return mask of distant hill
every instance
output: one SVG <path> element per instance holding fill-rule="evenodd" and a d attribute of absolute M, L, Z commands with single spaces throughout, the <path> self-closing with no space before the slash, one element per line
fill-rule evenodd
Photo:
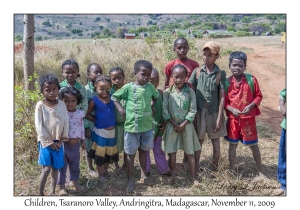
<path fill-rule="evenodd" d="M 124 32 L 137 33 L 144 31 L 146 32 L 157 31 L 170 31 L 176 28 L 179 29 L 189 29 L 193 30 L 206 29 L 214 30 L 217 25 L 224 24 L 232 30 L 248 30 L 249 26 L 255 24 L 264 24 L 269 27 L 270 30 L 274 30 L 278 24 L 283 23 L 285 24 L 286 14 L 280 14 L 277 15 L 261 14 L 205 14 L 141 14 L 143 15 L 135 14 L 52 14 L 35 14 L 35 38 L 41 40 L 49 39 L 80 38 L 91 38 L 95 36 L 100 37 L 120 37 L 120 30 L 124 35 Z M 23 14 L 14 14 L 14 33 L 15 39 L 21 39 L 23 35 Z"/>

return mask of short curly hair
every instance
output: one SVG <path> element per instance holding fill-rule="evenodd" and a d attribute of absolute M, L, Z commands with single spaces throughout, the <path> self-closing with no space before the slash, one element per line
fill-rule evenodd
<path fill-rule="evenodd" d="M 66 86 L 68 87 L 62 88 L 59 92 L 59 97 L 62 101 L 63 99 L 66 94 L 68 95 L 72 95 L 76 97 L 77 101 L 77 105 L 81 103 L 83 99 L 83 98 L 79 90 L 73 86 Z"/>
<path fill-rule="evenodd" d="M 102 75 L 98 75 L 100 76 L 97 76 L 94 83 L 94 87 L 96 88 L 97 84 L 100 82 L 107 82 L 111 84 L 112 86 L 112 84 L 111 80 L 109 76 Z"/>
<path fill-rule="evenodd" d="M 41 93 L 43 93 L 44 87 L 44 85 L 45 83 L 50 84 L 57 84 L 58 88 L 59 91 L 60 87 L 59 82 L 57 77 L 52 74 L 45 74 L 47 75 L 40 76 L 39 80 L 39 84 Z"/>

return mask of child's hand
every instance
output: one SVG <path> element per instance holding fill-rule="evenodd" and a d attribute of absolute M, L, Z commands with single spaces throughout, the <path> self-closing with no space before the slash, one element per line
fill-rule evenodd
<path fill-rule="evenodd" d="M 86 145 L 84 140 L 81 140 L 81 144 L 82 150 L 85 150 L 86 149 Z"/>
<path fill-rule="evenodd" d="M 85 137 L 87 138 L 91 138 L 92 133 L 90 128 L 85 128 Z"/>
<path fill-rule="evenodd" d="M 157 114 L 156 113 L 156 111 L 154 107 L 152 106 L 151 105 L 153 115 Z"/>
<path fill-rule="evenodd" d="M 219 117 L 215 123 L 214 130 L 215 133 L 219 131 L 220 131 L 221 123 L 221 119 L 220 121 Z"/>
<path fill-rule="evenodd" d="M 59 141 L 54 144 L 56 144 L 58 149 L 60 148 L 62 144 L 62 140 Z"/>
<path fill-rule="evenodd" d="M 58 150 L 60 148 L 58 148 L 56 143 L 54 141 L 50 146 L 50 148 L 54 150 Z"/>
<path fill-rule="evenodd" d="M 242 112 L 242 114 L 248 114 L 249 113 L 251 108 L 252 108 L 251 105 L 250 103 L 250 105 L 246 106 Z"/>
<path fill-rule="evenodd" d="M 179 124 L 173 125 L 174 128 L 173 129 L 177 132 L 178 132 Z"/>
<path fill-rule="evenodd" d="M 286 117 L 286 107 L 285 106 L 281 106 L 280 109 L 283 116 Z"/>
<path fill-rule="evenodd" d="M 126 112 L 123 108 L 119 110 L 120 114 L 125 118 L 126 118 Z"/>
<path fill-rule="evenodd" d="M 231 111 L 235 117 L 239 117 L 239 116 L 241 113 L 238 109 L 234 108 L 233 107 Z"/>
<path fill-rule="evenodd" d="M 160 128 L 159 131 L 162 132 L 165 130 L 166 126 L 166 124 L 164 122 L 163 124 Z"/>
<path fill-rule="evenodd" d="M 186 124 L 182 123 L 178 125 L 177 132 L 181 132 L 184 131 L 185 127 L 185 125 Z"/>

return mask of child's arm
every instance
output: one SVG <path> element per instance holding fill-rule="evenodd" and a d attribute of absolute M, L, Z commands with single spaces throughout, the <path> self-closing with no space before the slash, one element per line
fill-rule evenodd
<path fill-rule="evenodd" d="M 114 103 L 121 115 L 125 118 L 126 116 L 126 111 L 125 111 L 120 103 L 121 102 L 115 101 L 114 102 Z"/>
<path fill-rule="evenodd" d="M 254 85 L 254 94 L 253 92 L 254 97 L 253 102 L 246 106 L 242 112 L 242 114 L 248 114 L 250 112 L 251 108 L 253 108 L 255 106 L 259 106 L 262 100 L 263 96 L 260 90 L 257 79 L 253 76 L 251 77 L 253 77 Z"/>
<path fill-rule="evenodd" d="M 63 109 L 64 116 L 64 120 L 65 118 L 63 130 L 61 137 L 61 140 L 68 141 L 69 139 L 68 132 L 69 134 L 69 117 L 68 112 L 65 105 L 64 107 L 63 105 L 64 111 Z"/>
<path fill-rule="evenodd" d="M 215 124 L 214 131 L 215 132 L 221 131 L 220 130 L 221 125 L 223 118 L 223 113 L 225 101 L 225 97 L 224 88 L 226 77 L 226 73 L 225 71 L 221 71 L 221 77 L 219 87 L 219 103 L 218 116 Z"/>
<path fill-rule="evenodd" d="M 43 119 L 42 106 L 42 102 L 38 102 L 35 109 L 35 125 L 38 138 L 41 142 L 43 146 L 44 145 L 50 146 L 54 143 L 50 136 L 47 132 L 43 126 Z M 53 149 L 57 149 L 57 147 L 55 145 Z"/>
<path fill-rule="evenodd" d="M 94 101 L 92 100 L 90 100 L 87 112 L 85 118 L 91 121 L 95 121 L 95 116 L 94 116 L 90 113 L 93 111 L 94 107 Z"/>
<path fill-rule="evenodd" d="M 286 117 L 286 105 L 285 107 L 286 101 L 286 89 L 285 89 L 281 91 L 279 96 L 280 100 L 279 98 L 279 104 L 280 110 L 283 116 Z"/>
<path fill-rule="evenodd" d="M 178 132 L 182 132 L 185 128 L 188 123 L 193 123 L 194 119 L 196 115 L 197 110 L 196 101 L 196 97 L 195 92 L 190 90 L 191 96 L 189 101 L 190 103 L 189 111 L 186 116 L 184 122 L 181 123 L 175 130 Z"/>
<path fill-rule="evenodd" d="M 170 76 L 165 73 L 164 75 L 165 81 L 164 82 L 163 91 L 167 89 L 169 86 Z"/>
<path fill-rule="evenodd" d="M 174 128 L 178 125 L 177 124 L 172 118 L 169 112 L 169 92 L 168 90 L 163 92 L 163 110 L 162 114 L 165 121 L 167 121 L 172 124 Z"/>

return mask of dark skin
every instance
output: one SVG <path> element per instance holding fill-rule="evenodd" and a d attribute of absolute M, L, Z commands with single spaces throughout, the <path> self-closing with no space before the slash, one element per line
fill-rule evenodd
<path fill-rule="evenodd" d="M 127 157 L 127 172 L 128 178 L 126 190 L 128 193 L 132 193 L 134 191 L 133 182 L 133 177 L 132 179 L 133 171 L 135 154 L 128 154 Z M 152 71 L 153 70 L 146 67 L 141 66 L 138 72 L 134 72 L 136 79 L 135 84 L 140 85 L 144 85 L 148 83 L 150 80 Z M 140 148 L 138 149 L 139 153 L 139 160 L 141 168 L 141 182 L 142 182 L 148 185 L 152 185 L 152 184 L 145 174 L 146 166 L 146 152 Z M 115 101 L 116 102 L 114 102 L 117 108 L 124 118 L 125 116 L 126 118 L 126 113 L 124 109 L 122 107 L 120 103 Z M 157 99 L 152 99 L 153 103 L 151 106 L 153 111 L 154 109 L 153 107 L 156 102 Z"/>
<path fill-rule="evenodd" d="M 175 51 L 178 57 L 181 61 L 184 61 L 188 59 L 187 56 L 187 52 L 188 54 L 189 48 L 188 43 L 184 40 L 180 40 L 182 39 L 178 40 L 173 49 L 174 53 Z M 164 76 L 165 78 L 164 86 L 163 87 L 163 91 L 169 87 L 170 76 L 165 74 Z"/>
<path fill-rule="evenodd" d="M 50 195 L 55 195 L 55 189 L 58 177 L 58 170 L 55 169 L 50 166 L 43 166 L 42 172 L 40 177 L 39 180 L 39 195 L 44 196 L 44 190 L 48 175 L 49 175 L 51 171 L 51 188 Z M 58 102 L 56 98 L 57 98 L 59 90 L 58 84 L 53 83 L 49 84 L 45 82 L 43 85 L 42 92 L 45 98 L 43 101 L 46 106 L 51 107 L 55 107 Z M 51 149 L 55 150 L 59 150 L 60 146 L 61 148 L 63 138 L 61 138 L 58 143 L 53 142 L 50 146 Z"/>
<path fill-rule="evenodd" d="M 173 78 L 176 91 L 179 93 L 183 90 L 185 83 L 185 79 L 187 75 L 187 74 L 186 70 L 179 67 L 174 69 L 173 69 L 171 77 Z M 190 176 L 191 182 L 196 186 L 200 185 L 199 184 L 199 183 L 196 179 L 195 163 L 195 159 L 194 154 L 187 154 L 187 161 L 190 169 L 191 177 Z M 168 153 L 169 159 L 168 161 L 171 172 L 171 181 L 172 183 L 175 179 L 176 158 L 176 152 L 174 153 Z M 172 118 L 167 121 L 173 125 L 175 131 L 179 133 L 185 130 L 186 125 L 191 122 L 187 121 L 189 120 L 184 120 L 181 124 L 177 124 Z"/>
<path fill-rule="evenodd" d="M 215 66 L 215 61 L 219 58 L 219 54 L 213 54 L 209 48 L 205 48 L 202 52 L 202 58 L 205 65 L 206 71 L 209 74 L 211 74 Z M 219 132 L 221 127 L 223 109 L 224 105 L 224 90 L 220 88 L 219 94 L 219 98 L 220 102 L 219 103 L 218 115 L 214 128 L 214 132 Z M 218 138 L 214 138 L 216 139 L 211 139 L 213 147 L 213 159 L 212 168 L 213 170 L 217 170 L 220 156 L 220 139 Z M 196 151 L 195 154 L 196 169 L 199 173 L 199 164 L 201 153 L 201 149 L 200 151 Z M 201 147 L 202 147 L 204 140 L 205 139 L 199 139 L 199 140 Z M 196 120 L 195 122 L 195 126 L 197 124 Z"/>
<path fill-rule="evenodd" d="M 78 101 L 77 100 L 76 96 L 69 94 L 65 94 L 62 100 L 66 105 L 68 112 L 75 112 L 76 110 L 76 106 Z M 69 138 L 69 141 L 66 141 L 65 144 L 67 144 L 71 146 L 78 144 L 79 141 L 81 141 L 81 144 L 82 150 L 85 150 L 86 146 L 84 140 L 85 139 L 73 138 Z M 76 190 L 83 191 L 86 189 L 80 185 L 78 181 L 79 180 L 73 180 L 73 186 L 74 186 Z M 65 189 L 65 184 L 61 184 L 60 187 L 61 190 Z"/>
<path fill-rule="evenodd" d="M 79 69 L 75 66 L 71 65 L 65 65 L 62 70 L 63 77 L 66 79 L 69 85 L 74 86 L 76 82 L 77 77 L 79 73 Z"/>
<path fill-rule="evenodd" d="M 110 97 L 109 92 L 111 88 L 111 83 L 103 81 L 100 82 L 99 81 L 95 87 L 95 91 L 96 90 L 98 94 L 97 96 L 102 102 L 107 104 L 108 103 L 110 102 Z M 100 166 L 97 165 L 98 172 L 99 174 L 99 178 L 100 182 L 105 182 L 108 180 L 105 178 L 105 174 L 107 174 L 108 163 L 106 163 L 102 166 L 104 167 Z M 87 120 L 95 121 L 95 115 L 94 117 L 91 113 L 94 109 L 94 101 L 92 100 L 90 100 L 86 116 L 85 116 Z M 107 128 L 104 129 L 107 130 L 111 130 L 115 128 L 115 126 L 111 126 Z"/>
<path fill-rule="evenodd" d="M 118 71 L 110 72 L 110 75 L 109 75 L 112 82 L 112 84 L 118 91 L 124 84 L 125 78 L 122 72 L 123 71 L 116 70 Z M 121 169 L 121 171 L 123 171 L 125 170 L 127 165 L 126 166 L 127 160 L 127 155 L 124 151 L 123 154 L 123 165 Z M 116 171 L 115 172 L 117 175 L 119 167 L 118 162 L 115 162 Z"/>
<path fill-rule="evenodd" d="M 96 78 L 96 77 L 102 75 L 102 70 L 100 66 L 95 64 L 93 65 L 91 65 L 88 73 L 87 74 L 88 79 L 91 83 L 93 86 Z M 91 135 L 92 133 L 90 128 L 85 128 L 85 137 L 87 138 L 91 138 Z M 91 164 L 88 162 L 89 166 Z M 92 159 L 88 160 L 89 161 L 92 161 L 90 160 Z"/>
<path fill-rule="evenodd" d="M 264 180 L 268 180 L 266 176 L 262 173 L 262 169 L 261 156 L 260 151 L 258 145 L 251 145 L 250 148 L 252 152 L 253 158 L 255 161 L 258 172 L 258 176 L 253 179 L 252 182 L 258 182 Z M 238 82 L 241 81 L 243 74 L 246 69 L 246 65 L 244 61 L 245 60 L 237 59 L 232 59 L 231 63 L 230 63 L 229 67 L 233 75 Z M 228 153 L 229 157 L 230 167 L 232 171 L 235 171 L 236 153 L 237 144 L 229 144 L 229 151 Z M 238 117 L 242 114 L 246 114 L 249 113 L 251 108 L 253 108 L 256 104 L 252 102 L 241 111 L 237 109 L 230 106 L 226 106 L 228 107 L 226 109 L 233 113 L 234 117 Z"/>

